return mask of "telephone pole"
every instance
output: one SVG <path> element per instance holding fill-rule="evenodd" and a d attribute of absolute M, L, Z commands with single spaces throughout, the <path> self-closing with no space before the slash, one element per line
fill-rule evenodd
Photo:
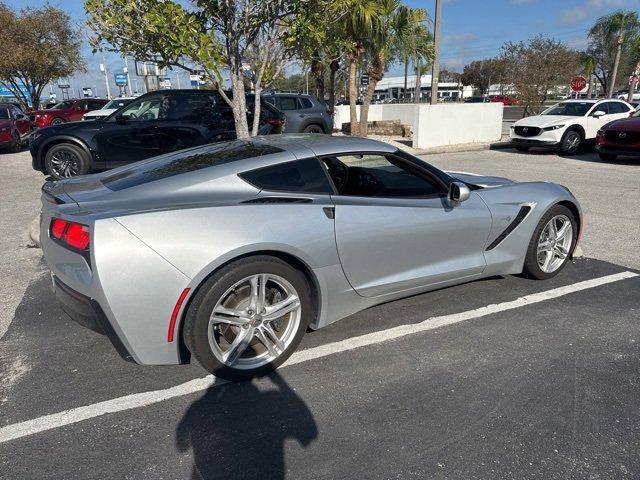
<path fill-rule="evenodd" d="M 432 65 L 431 94 L 431 99 L 430 103 L 433 105 L 437 104 L 438 96 L 439 59 L 440 51 L 442 12 L 442 4 L 443 0 L 435 0 L 435 9 L 434 32 L 434 57 Z"/>

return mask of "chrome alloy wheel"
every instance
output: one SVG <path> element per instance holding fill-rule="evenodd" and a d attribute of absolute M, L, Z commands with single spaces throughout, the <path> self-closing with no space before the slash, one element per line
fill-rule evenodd
<path fill-rule="evenodd" d="M 570 153 L 574 153 L 577 152 L 581 142 L 580 134 L 576 132 L 570 132 L 567 136 L 565 143 L 565 150 Z"/>
<path fill-rule="evenodd" d="M 281 355 L 291 344 L 299 327 L 301 319 L 301 304 L 298 293 L 288 281 L 278 275 L 270 274 L 257 274 L 243 279 L 236 283 L 223 294 L 216 304 L 209 319 L 208 330 L 208 338 L 210 347 L 217 360 L 230 367 L 241 369 L 254 369 L 269 363 Z"/>
<path fill-rule="evenodd" d="M 80 162 L 78 156 L 73 151 L 67 150 L 60 150 L 53 155 L 50 160 L 51 170 L 58 178 L 66 178 L 78 175 L 80 168 Z"/>
<path fill-rule="evenodd" d="M 540 235 L 537 248 L 537 259 L 538 265 L 543 272 L 547 273 L 551 273 L 559 269 L 569 255 L 573 239 L 573 227 L 569 218 L 564 215 L 556 215 L 545 226 Z"/>

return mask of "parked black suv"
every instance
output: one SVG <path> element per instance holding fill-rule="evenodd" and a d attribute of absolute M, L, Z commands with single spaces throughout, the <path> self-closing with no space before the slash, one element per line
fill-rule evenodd
<path fill-rule="evenodd" d="M 232 110 L 216 90 L 161 90 L 142 95 L 103 120 L 62 124 L 41 129 L 32 134 L 30 147 L 33 168 L 58 179 L 112 168 L 162 154 L 209 143 L 236 138 Z M 285 121 L 284 115 L 275 108 L 262 101 L 259 134 L 282 133 Z M 252 95 L 247 95 L 247 105 L 249 126 L 253 121 L 253 105 L 256 98 Z"/>

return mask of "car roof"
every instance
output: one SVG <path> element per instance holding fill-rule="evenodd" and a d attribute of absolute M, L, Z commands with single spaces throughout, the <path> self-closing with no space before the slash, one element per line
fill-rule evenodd
<path fill-rule="evenodd" d="M 252 137 L 251 142 L 269 145 L 293 153 L 296 157 L 300 158 L 308 155 L 308 150 L 319 156 L 353 152 L 381 152 L 392 153 L 398 150 L 397 148 L 387 143 L 371 139 L 347 136 L 335 135 L 307 134 L 282 134 L 280 135 L 271 135 Z"/>

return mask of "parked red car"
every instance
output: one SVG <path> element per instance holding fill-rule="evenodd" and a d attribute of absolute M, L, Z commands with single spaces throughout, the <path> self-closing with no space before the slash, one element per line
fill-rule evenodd
<path fill-rule="evenodd" d="M 28 116 L 18 107 L 10 103 L 0 103 L 0 149 L 10 149 L 14 151 L 19 151 L 24 141 L 28 136 L 30 132 L 30 122 Z"/>
<path fill-rule="evenodd" d="M 596 141 L 596 150 L 602 160 L 609 161 L 613 161 L 619 156 L 625 156 L 640 157 L 640 112 L 636 112 L 629 118 L 622 119 L 613 121 L 606 124 L 597 132 Z"/>
<path fill-rule="evenodd" d="M 78 121 L 82 120 L 83 115 L 89 111 L 100 109 L 109 101 L 105 99 L 96 99 L 90 98 L 88 99 L 75 99 L 65 100 L 57 104 L 50 109 L 34 111 L 30 112 L 31 127 L 38 128 L 69 122 Z"/>
<path fill-rule="evenodd" d="M 508 97 L 510 96 L 498 95 L 491 95 L 490 98 L 491 102 L 498 103 L 503 103 L 503 105 L 507 106 L 520 105 L 522 102 L 514 98 Z"/>

